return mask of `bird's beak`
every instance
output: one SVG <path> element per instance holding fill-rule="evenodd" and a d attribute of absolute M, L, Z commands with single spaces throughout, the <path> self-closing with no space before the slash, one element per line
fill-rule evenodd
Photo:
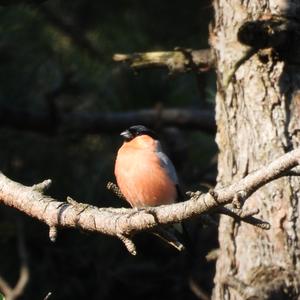
<path fill-rule="evenodd" d="M 127 139 L 131 139 L 132 138 L 132 134 L 127 130 L 126 130 L 122 132 L 121 133 L 120 135 L 126 139 L 127 141 Z"/>

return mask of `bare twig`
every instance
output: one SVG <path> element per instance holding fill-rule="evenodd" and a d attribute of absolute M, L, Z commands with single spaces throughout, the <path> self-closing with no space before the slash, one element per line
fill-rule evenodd
<path fill-rule="evenodd" d="M 57 227 L 53 226 L 50 226 L 49 229 L 49 239 L 53 242 L 55 242 L 57 238 Z"/>
<path fill-rule="evenodd" d="M 210 296 L 197 284 L 195 280 L 191 277 L 189 280 L 189 286 L 191 290 L 196 296 L 198 299 L 203 300 L 209 300 L 210 298 Z"/>
<path fill-rule="evenodd" d="M 214 52 L 210 49 L 206 49 L 196 50 L 186 49 L 177 47 L 174 51 L 167 51 L 147 52 L 143 53 L 123 54 L 115 54 L 112 59 L 117 62 L 125 62 L 129 64 L 131 68 L 136 69 L 152 68 L 155 67 L 161 68 L 163 67 L 168 68 L 169 72 L 176 73 L 191 71 L 201 72 L 206 71 L 214 67 L 215 61 Z"/>
<path fill-rule="evenodd" d="M 135 255 L 137 254 L 136 248 L 134 243 L 133 242 L 129 237 L 122 234 L 117 234 L 117 236 L 124 244 L 130 254 Z"/>
<path fill-rule="evenodd" d="M 252 211 L 246 211 L 227 207 L 221 206 L 214 211 L 214 212 L 227 215 L 233 218 L 237 221 L 242 221 L 249 224 L 259 227 L 263 229 L 268 229 L 270 228 L 270 224 L 257 218 L 253 217 L 255 215 L 259 213 L 259 212 L 258 208 Z"/>
<path fill-rule="evenodd" d="M 121 192 L 119 188 L 116 184 L 112 182 L 108 182 L 107 185 L 107 189 L 113 192 L 117 197 L 121 199 L 126 200 L 126 198 L 124 196 Z"/>
<path fill-rule="evenodd" d="M 48 292 L 46 296 L 45 296 L 43 300 L 48 300 L 52 294 L 52 292 Z"/>
<path fill-rule="evenodd" d="M 7 297 L 10 293 L 12 289 L 2 276 L 0 276 L 0 289 L 3 294 Z"/>
<path fill-rule="evenodd" d="M 244 49 L 240 55 L 241 55 L 234 63 L 232 67 L 228 70 L 224 77 L 223 84 L 223 88 L 226 89 L 232 80 L 233 77 L 241 65 L 243 64 L 253 56 L 257 51 L 257 50 L 252 48 L 246 47 L 248 48 Z"/>
<path fill-rule="evenodd" d="M 217 260 L 218 257 L 220 253 L 220 249 L 218 247 L 217 249 L 213 249 L 205 256 L 207 261 L 210 262 L 208 261 L 213 261 Z"/>
<path fill-rule="evenodd" d="M 89 231 L 95 231 L 110 235 L 117 236 L 129 237 L 138 231 L 149 230 L 163 224 L 177 223 L 177 222 L 209 212 L 218 207 L 231 202 L 237 193 L 242 192 L 245 200 L 249 198 L 255 191 L 272 180 L 277 179 L 280 175 L 284 176 L 286 172 L 299 164 L 300 158 L 300 148 L 287 153 L 273 161 L 268 165 L 248 175 L 239 181 L 227 187 L 217 189 L 206 194 L 196 193 L 191 193 L 190 199 L 184 202 L 156 207 L 141 209 L 137 210 L 133 209 L 98 208 L 93 206 L 75 202 L 60 202 L 46 195 L 32 187 L 22 185 L 11 180 L 1 173 L 0 176 L 0 200 L 5 204 L 13 207 L 45 223 L 50 227 L 74 227 Z"/>

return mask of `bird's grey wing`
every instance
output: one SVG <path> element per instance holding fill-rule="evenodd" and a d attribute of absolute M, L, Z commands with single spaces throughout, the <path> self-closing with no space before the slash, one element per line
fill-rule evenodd
<path fill-rule="evenodd" d="M 160 160 L 161 165 L 167 172 L 171 179 L 174 183 L 176 185 L 178 185 L 178 179 L 177 174 L 175 168 L 173 164 L 166 154 L 160 150 L 160 151 L 157 152 L 157 154 Z"/>

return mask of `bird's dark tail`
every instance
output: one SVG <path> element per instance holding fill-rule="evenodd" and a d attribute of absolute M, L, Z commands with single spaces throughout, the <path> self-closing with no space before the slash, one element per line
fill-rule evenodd
<path fill-rule="evenodd" d="M 157 236 L 165 242 L 179 251 L 183 251 L 188 250 L 186 251 L 191 252 L 192 246 L 191 238 L 185 225 L 183 221 L 179 223 L 173 223 L 175 224 L 161 226 L 155 229 L 152 233 Z M 176 184 L 177 196 L 177 201 L 182 201 L 186 200 L 184 195 L 180 189 L 178 184 Z"/>
<path fill-rule="evenodd" d="M 167 225 L 156 228 L 152 233 L 157 236 L 165 242 L 179 251 L 184 251 L 189 249 L 190 247 L 190 239 L 187 231 L 183 223 L 175 223 L 175 224 Z"/>
<path fill-rule="evenodd" d="M 179 251 L 183 251 L 185 250 L 185 246 L 183 242 L 181 241 L 180 240 L 175 232 L 175 229 L 170 225 L 167 226 L 159 227 L 155 229 L 155 230 L 151 232 L 162 240 L 169 245 L 173 247 Z"/>

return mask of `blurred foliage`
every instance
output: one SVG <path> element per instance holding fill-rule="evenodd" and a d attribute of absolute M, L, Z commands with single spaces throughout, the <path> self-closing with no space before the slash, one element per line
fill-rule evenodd
<path fill-rule="evenodd" d="M 166 70 L 147 70 L 136 74 L 124 66 L 111 62 L 113 53 L 123 53 L 173 49 L 176 45 L 195 49 L 208 47 L 208 24 L 212 16 L 211 1 L 131 1 L 127 0 L 117 1 L 76 0 L 71 1 L 48 1 L 38 6 L 35 1 L 23 4 L 0 7 L 0 106 L 17 107 L 46 112 L 54 104 L 60 112 L 79 111 L 119 111 L 153 107 L 158 106 L 199 108 L 212 105 L 215 93 L 213 73 L 200 76 L 205 79 L 204 90 L 200 91 L 195 74 L 169 75 Z M 118 240 L 105 236 L 69 230 L 60 230 L 57 242 L 53 245 L 49 240 L 46 226 L 9 208 L 1 206 L 0 215 L 0 275 L 13 284 L 17 280 L 19 269 L 17 248 L 16 219 L 21 218 L 24 224 L 31 277 L 22 299 L 43 299 L 50 290 L 53 294 L 49 299 L 113 299 L 121 297 L 127 299 L 197 299 L 187 284 L 191 276 L 208 293 L 212 287 L 213 264 L 204 262 L 204 256 L 211 248 L 216 247 L 217 229 L 200 227 L 196 221 L 191 225 L 193 237 L 197 242 L 193 256 L 177 253 L 148 234 L 140 234 L 137 238 L 139 256 L 131 257 Z M 126 205 L 105 190 L 106 181 L 114 180 L 113 173 L 114 158 L 121 141 L 118 135 L 110 136 L 101 134 L 88 136 L 73 135 L 57 135 L 48 137 L 28 132 L 0 128 L 0 169 L 11 178 L 29 185 L 50 177 L 54 181 L 49 193 L 62 200 L 69 196 L 79 201 L 91 203 L 100 206 L 119 206 Z M 197 132 L 185 132 L 172 128 L 162 130 L 158 128 L 170 155 L 175 162 L 183 185 L 186 189 L 196 187 L 204 181 L 214 182 L 215 174 L 214 158 L 216 151 L 213 137 Z M 1 1 L 2 6 L 9 1 Z"/>

